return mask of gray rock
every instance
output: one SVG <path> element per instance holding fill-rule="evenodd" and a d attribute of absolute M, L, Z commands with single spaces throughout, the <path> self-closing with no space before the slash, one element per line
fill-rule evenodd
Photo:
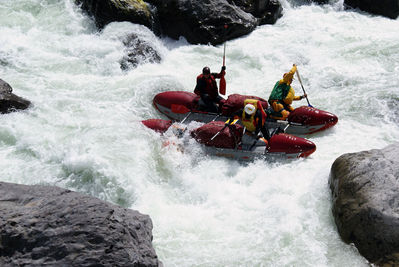
<path fill-rule="evenodd" d="M 22 110 L 27 109 L 31 104 L 31 102 L 27 100 L 12 93 L 12 87 L 6 82 L 1 79 L 0 80 L 0 113 L 8 113 L 19 109 Z"/>
<path fill-rule="evenodd" d="M 126 48 L 126 54 L 121 61 L 121 70 L 127 70 L 136 67 L 140 64 L 149 63 L 158 63 L 161 61 L 161 57 L 157 51 L 148 43 L 135 34 L 132 33 L 124 38 L 122 41 Z"/>
<path fill-rule="evenodd" d="M 47 186 L 27 186 L 0 182 L 0 266 L 132 266 L 161 266 L 152 244 L 152 223 L 149 217 L 138 212 L 110 204 L 93 197 L 87 196 L 57 187 Z"/>
<path fill-rule="evenodd" d="M 392 19 L 396 19 L 399 15 L 399 1 L 397 0 L 344 0 L 344 4 L 348 7 L 353 8 L 358 8 L 363 11 L 369 12 L 369 13 L 377 15 L 381 15 Z"/>
<path fill-rule="evenodd" d="M 380 265 L 394 263 L 395 266 L 399 266 L 399 152 L 399 143 L 395 143 L 381 150 L 373 150 L 356 153 L 345 154 L 336 159 L 332 166 L 329 182 L 333 198 L 332 212 L 341 238 L 348 243 L 354 243 L 361 254 L 371 262 Z"/>

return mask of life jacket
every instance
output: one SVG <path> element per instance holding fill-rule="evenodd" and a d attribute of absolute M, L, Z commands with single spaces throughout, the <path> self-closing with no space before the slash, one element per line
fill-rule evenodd
<path fill-rule="evenodd" d="M 270 95 L 268 100 L 270 104 L 274 100 L 284 100 L 289 92 L 291 88 L 291 86 L 283 82 L 283 80 L 279 80 L 275 85 Z"/>
<path fill-rule="evenodd" d="M 285 104 L 290 105 L 291 105 L 293 101 L 295 98 L 295 92 L 293 88 L 291 87 L 290 87 L 288 92 L 286 96 L 283 100 Z"/>
<path fill-rule="evenodd" d="M 209 95 L 211 99 L 216 99 L 216 98 L 218 94 L 218 89 L 216 81 L 214 76 L 212 75 L 209 76 L 209 78 L 205 78 L 203 74 L 201 74 L 197 76 L 197 85 L 194 91 L 195 94 L 200 95 L 201 95 L 201 93 L 205 93 Z M 201 82 L 205 82 L 205 88 L 198 88 L 198 84 L 199 85 L 201 86 Z M 205 91 L 203 92 L 201 92 L 201 89 Z"/>
<path fill-rule="evenodd" d="M 248 118 L 245 116 L 245 112 L 243 108 L 243 111 L 241 117 L 242 124 L 246 127 L 247 130 L 251 132 L 255 132 L 257 127 L 259 118 L 255 118 L 256 115 L 258 110 L 261 112 L 262 127 L 264 125 L 265 121 L 265 120 L 267 116 L 259 100 L 251 99 L 247 99 L 245 100 L 244 101 L 244 108 L 245 106 L 245 105 L 250 104 L 254 105 L 256 109 L 254 113 Z"/>

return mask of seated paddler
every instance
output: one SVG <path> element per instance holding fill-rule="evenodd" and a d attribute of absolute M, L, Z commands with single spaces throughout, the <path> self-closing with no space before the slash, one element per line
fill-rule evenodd
<path fill-rule="evenodd" d="M 257 135 L 261 132 L 263 136 L 266 140 L 270 140 L 270 134 L 266 122 L 267 115 L 262 106 L 260 101 L 253 99 L 246 99 L 244 102 L 244 107 L 233 114 L 233 118 L 236 119 L 238 118 L 246 129 L 246 131 L 252 134 L 256 137 L 262 137 Z"/>
<path fill-rule="evenodd" d="M 215 113 L 219 113 L 219 106 L 220 102 L 223 98 L 219 95 L 218 91 L 218 87 L 216 81 L 217 77 L 219 79 L 224 76 L 226 67 L 223 66 L 220 73 L 211 73 L 210 68 L 208 67 L 204 67 L 201 74 L 197 76 L 197 80 L 195 89 L 194 93 L 200 96 L 199 105 L 199 110 L 206 111 Z"/>
<path fill-rule="evenodd" d="M 271 115 L 272 118 L 277 119 L 286 120 L 289 115 L 294 109 L 291 105 L 293 101 L 300 100 L 307 96 L 305 94 L 301 96 L 296 96 L 294 90 L 291 86 L 292 80 L 293 82 L 295 71 L 296 73 L 297 68 L 294 63 L 293 66 L 289 72 L 284 74 L 282 79 L 276 82 L 272 91 L 269 97 L 268 101 L 274 112 Z"/>

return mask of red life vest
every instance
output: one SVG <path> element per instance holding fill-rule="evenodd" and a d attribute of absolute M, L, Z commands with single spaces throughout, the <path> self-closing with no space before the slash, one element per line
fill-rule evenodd
<path fill-rule="evenodd" d="M 214 76 L 212 75 L 209 76 L 209 78 L 205 78 L 203 74 L 201 74 L 197 76 L 197 85 L 202 84 L 200 83 L 205 83 L 205 88 L 203 88 L 204 92 L 202 93 L 205 93 L 209 95 L 211 99 L 216 99 L 216 98 L 218 95 L 218 89 L 216 81 Z M 194 91 L 195 94 L 199 95 L 201 94 L 200 89 L 198 87 L 198 85 Z"/>

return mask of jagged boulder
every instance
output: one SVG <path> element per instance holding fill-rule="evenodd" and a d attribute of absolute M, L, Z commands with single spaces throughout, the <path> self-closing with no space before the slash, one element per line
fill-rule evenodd
<path fill-rule="evenodd" d="M 75 0 L 75 3 L 81 6 L 81 8 L 89 14 L 93 16 L 98 27 L 103 28 L 107 24 L 111 22 L 118 21 L 126 21 L 146 26 L 151 29 L 153 24 L 153 20 L 151 12 L 147 4 L 142 0 Z"/>
<path fill-rule="evenodd" d="M 177 39 L 181 36 L 184 36 L 188 42 L 195 44 L 201 43 L 204 44 L 210 43 L 214 45 L 222 43 L 227 40 L 235 38 L 252 32 L 258 24 L 257 19 L 252 15 L 243 11 L 239 7 L 231 5 L 225 0 L 163 0 L 161 6 L 158 8 L 159 12 L 159 18 L 163 33 L 172 38 Z M 224 25 L 228 25 L 228 29 L 224 29 Z"/>
<path fill-rule="evenodd" d="M 399 143 L 395 143 L 381 150 L 373 150 L 356 153 L 345 154 L 336 159 L 332 166 L 329 182 L 333 198 L 332 212 L 340 235 L 345 242 L 355 244 L 359 252 L 371 262 L 380 265 L 399 266 L 399 148 Z"/>
<path fill-rule="evenodd" d="M 13 93 L 12 92 L 12 87 L 6 82 L 1 79 L 0 80 L 0 113 L 8 113 L 17 110 L 22 110 L 26 109 L 31 105 L 30 101 L 18 96 Z"/>
<path fill-rule="evenodd" d="M 263 10 L 259 13 L 258 12 L 257 17 L 259 17 L 259 23 L 260 25 L 269 24 L 274 24 L 281 16 L 282 18 L 282 12 L 283 8 L 278 0 L 270 0 Z"/>
<path fill-rule="evenodd" d="M 224 42 L 247 34 L 253 31 L 258 25 L 275 23 L 282 14 L 282 7 L 278 0 L 147 0 L 148 4 L 140 0 L 74 0 L 79 5 L 89 14 L 93 16 L 98 26 L 102 28 L 108 23 L 116 21 L 126 21 L 147 26 L 158 35 L 164 35 L 178 40 L 182 35 L 189 43 L 198 44 L 220 44 Z M 226 31 L 224 25 L 229 25 Z"/>
<path fill-rule="evenodd" d="M 229 3 L 236 5 L 246 12 L 251 14 L 258 19 L 259 25 L 268 24 L 274 24 L 282 15 L 282 6 L 278 0 L 228 0 Z"/>
<path fill-rule="evenodd" d="M 399 14 L 399 1 L 397 0 L 344 0 L 344 4 L 348 7 L 353 8 L 358 8 L 363 11 L 369 12 L 369 13 L 377 15 L 381 15 L 389 18 L 394 19 L 398 18 Z"/>
<path fill-rule="evenodd" d="M 88 196 L 57 187 L 47 186 L 27 186 L 0 182 L 0 266 L 161 266 L 152 244 L 152 223 L 149 217 L 138 212 L 110 204 L 93 197 Z"/>
<path fill-rule="evenodd" d="M 132 33 L 125 37 L 124 37 L 122 41 L 126 48 L 126 55 L 122 58 L 121 63 L 121 70 L 127 70 L 136 67 L 140 64 L 149 63 L 158 63 L 161 61 L 161 57 L 155 48 L 149 43 L 145 40 L 140 38 L 137 34 Z"/>

